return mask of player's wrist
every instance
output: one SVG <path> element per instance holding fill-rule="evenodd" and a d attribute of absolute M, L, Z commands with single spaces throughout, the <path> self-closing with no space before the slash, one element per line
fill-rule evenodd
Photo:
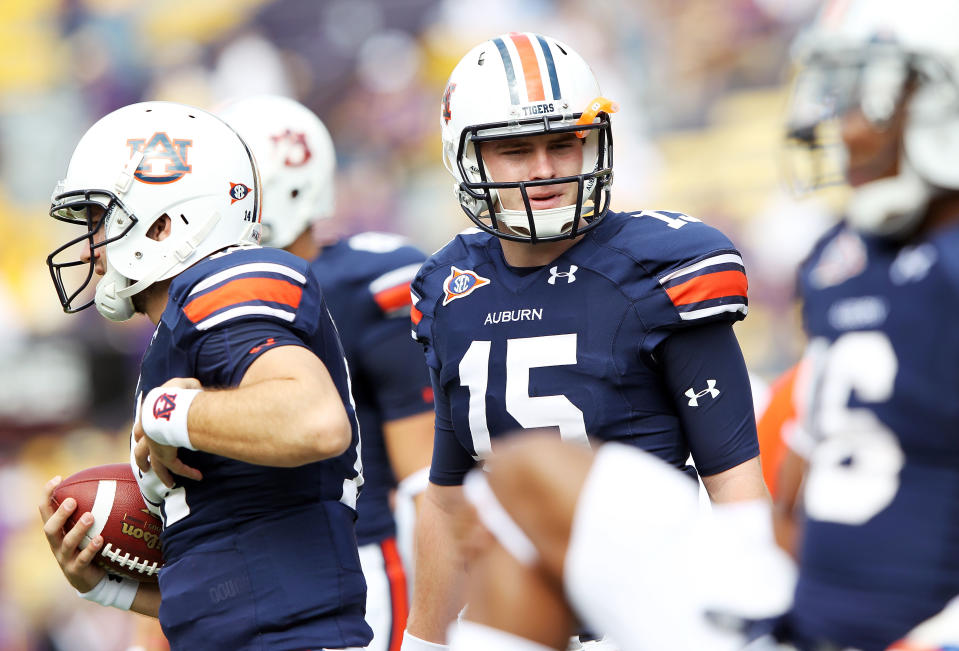
<path fill-rule="evenodd" d="M 430 642 L 417 637 L 405 630 L 403 636 L 401 651 L 448 651 L 449 647 L 448 645 Z"/>
<path fill-rule="evenodd" d="M 165 445 L 195 450 L 196 448 L 190 440 L 188 428 L 188 412 L 193 401 L 203 390 L 164 386 L 154 388 L 145 396 L 141 410 L 141 424 L 146 435 L 155 442 Z"/>
<path fill-rule="evenodd" d="M 130 610 L 138 590 L 139 582 L 132 579 L 105 574 L 93 589 L 84 593 L 78 591 L 77 594 L 82 598 L 97 604 L 122 610 Z"/>

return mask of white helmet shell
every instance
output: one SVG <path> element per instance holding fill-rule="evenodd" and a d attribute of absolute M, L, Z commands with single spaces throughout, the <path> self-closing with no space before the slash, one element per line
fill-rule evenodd
<path fill-rule="evenodd" d="M 536 242 L 573 237 L 599 223 L 608 207 L 609 191 L 612 181 L 612 140 L 608 114 L 615 110 L 614 105 L 600 96 L 599 86 L 592 71 L 582 57 L 566 45 L 549 37 L 531 33 L 508 33 L 481 43 L 467 53 L 451 73 L 441 105 L 441 124 L 444 164 L 456 180 L 454 190 L 465 212 L 482 229 L 508 239 Z M 574 180 L 582 184 L 582 197 L 577 205 L 549 210 L 503 210 L 498 202 L 496 180 L 489 178 L 475 145 L 496 138 L 578 130 L 586 140 L 581 174 L 558 182 L 567 183 Z M 582 209 L 591 198 L 595 201 L 592 211 Z M 529 185 L 543 185 L 549 182 L 537 182 Z"/>
<path fill-rule="evenodd" d="M 335 204 L 335 153 L 332 138 L 322 121 L 309 109 L 293 99 L 274 95 L 263 95 L 234 100 L 216 112 L 237 130 L 253 151 L 260 171 L 264 200 L 262 244 L 279 248 L 286 247 L 316 221 L 332 216 Z"/>
<path fill-rule="evenodd" d="M 55 257 L 71 245 L 86 239 L 92 248 L 104 248 L 107 270 L 94 302 L 106 317 L 120 321 L 132 315 L 131 297 L 157 281 L 170 278 L 212 253 L 231 245 L 256 244 L 259 238 L 260 197 L 258 176 L 251 152 L 239 136 L 223 120 L 198 108 L 170 102 L 144 102 L 120 108 L 99 120 L 83 136 L 74 151 L 65 178 L 57 185 L 52 198 L 51 215 L 60 220 L 87 225 L 88 232 L 55 252 L 47 259 L 65 311 L 84 309 L 71 304 L 83 287 L 71 293 L 62 288 L 58 268 L 72 263 L 58 263 Z M 164 215 L 170 218 L 170 232 L 162 241 L 148 237 L 148 230 Z M 96 205 L 106 212 L 101 224 L 90 223 L 87 209 Z M 102 227 L 104 235 L 95 242 L 94 235 Z M 94 259 L 92 254 L 89 264 L 92 278 Z"/>
<path fill-rule="evenodd" d="M 890 237 L 908 236 L 920 223 L 930 199 L 938 193 L 959 190 L 959 42 L 954 33 L 959 21 L 959 2 L 937 0 L 843 0 L 826 3 L 812 26 L 797 39 L 795 54 L 799 66 L 825 71 L 854 66 L 873 66 L 874 70 L 860 81 L 861 105 L 864 114 L 889 112 L 901 99 L 906 78 L 916 85 L 906 107 L 902 153 L 898 176 L 876 180 L 857 187 L 849 206 L 848 218 L 860 230 Z M 890 84 L 885 76 L 895 76 L 896 65 L 905 71 L 901 84 Z M 826 107 L 830 102 L 812 100 L 803 111 L 808 114 L 810 108 Z M 876 62 L 893 61 L 884 72 Z"/>

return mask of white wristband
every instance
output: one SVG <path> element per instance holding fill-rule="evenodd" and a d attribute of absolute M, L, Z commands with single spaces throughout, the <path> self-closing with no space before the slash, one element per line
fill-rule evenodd
<path fill-rule="evenodd" d="M 160 444 L 193 450 L 197 449 L 191 444 L 187 424 L 187 416 L 191 403 L 202 390 L 171 387 L 156 387 L 145 396 L 141 411 L 141 421 L 144 431 L 148 437 Z"/>
<path fill-rule="evenodd" d="M 449 645 L 435 643 L 424 640 L 412 635 L 407 631 L 404 630 L 400 651 L 449 651 Z"/>
<path fill-rule="evenodd" d="M 133 579 L 106 574 L 94 588 L 85 593 L 77 592 L 78 596 L 89 601 L 105 606 L 117 608 L 121 610 L 130 610 L 138 590 L 139 583 Z"/>

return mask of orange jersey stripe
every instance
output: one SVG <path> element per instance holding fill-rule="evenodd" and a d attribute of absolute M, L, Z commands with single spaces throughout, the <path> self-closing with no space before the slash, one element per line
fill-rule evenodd
<path fill-rule="evenodd" d="M 525 78 L 528 97 L 528 101 L 545 101 L 545 94 L 539 64 L 533 47 L 529 39 L 525 34 L 511 33 L 510 36 L 514 43 L 520 56 L 523 73 Z"/>
<path fill-rule="evenodd" d="M 302 295 L 302 288 L 285 280 L 268 278 L 244 278 L 231 281 L 213 291 L 192 300 L 184 306 L 184 312 L 191 322 L 196 323 L 218 310 L 237 304 L 250 301 L 267 301 L 284 304 L 297 309 Z"/>
<path fill-rule="evenodd" d="M 410 293 L 410 283 L 406 283 L 378 292 L 374 295 L 374 299 L 383 312 L 387 312 L 410 305 L 412 301 Z"/>
<path fill-rule="evenodd" d="M 380 545 L 384 559 L 385 568 L 390 587 L 393 620 L 388 651 L 400 651 L 409 609 L 407 594 L 407 586 L 406 577 L 401 558 L 398 552 L 395 538 L 389 538 L 381 541 Z"/>
<path fill-rule="evenodd" d="M 423 315 L 421 311 L 414 306 L 411 306 L 411 320 L 414 326 L 419 324 L 422 319 Z"/>
<path fill-rule="evenodd" d="M 680 306 L 728 296 L 746 296 L 748 284 L 746 276 L 743 272 L 734 270 L 716 272 L 699 276 L 681 284 L 668 288 L 666 291 L 675 306 Z"/>

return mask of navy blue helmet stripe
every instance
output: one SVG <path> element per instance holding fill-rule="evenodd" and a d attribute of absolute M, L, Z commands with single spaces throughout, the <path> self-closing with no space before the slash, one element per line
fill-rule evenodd
<path fill-rule="evenodd" d="M 537 39 L 541 46 L 546 64 L 551 85 L 553 99 L 556 100 L 560 99 L 561 93 L 555 65 L 551 50 L 545 40 L 541 35 L 537 35 Z"/>
<path fill-rule="evenodd" d="M 511 103 L 515 105 L 519 105 L 519 99 L 518 90 L 516 84 L 516 78 L 511 56 L 505 44 L 502 39 L 497 38 L 492 40 L 497 47 L 504 64 L 505 69 L 510 92 Z"/>

